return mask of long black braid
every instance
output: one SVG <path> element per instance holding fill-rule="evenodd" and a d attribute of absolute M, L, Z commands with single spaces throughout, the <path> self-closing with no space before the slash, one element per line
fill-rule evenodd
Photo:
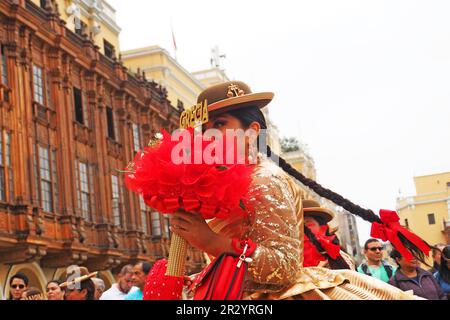
<path fill-rule="evenodd" d="M 325 198 L 331 201 L 337 205 L 371 223 L 376 222 L 383 223 L 379 217 L 370 209 L 365 209 L 353 203 L 349 200 L 334 192 L 321 186 L 320 184 L 313 180 L 306 177 L 294 168 L 282 158 L 271 150 L 270 146 L 266 145 L 267 153 L 267 157 L 271 159 L 283 169 L 284 171 L 320 196 Z M 248 107 L 229 112 L 229 114 L 239 119 L 243 125 L 247 127 L 254 122 L 258 122 L 263 130 L 267 128 L 265 117 L 259 108 L 255 106 L 256 107 Z M 409 250 L 416 259 L 427 265 L 424 253 L 401 234 L 397 234 L 403 245 Z M 307 228 L 305 225 L 305 234 L 312 234 L 312 231 L 307 232 Z M 261 146 L 258 143 L 259 150 Z M 318 248 L 319 252 L 323 251 Z"/>
<path fill-rule="evenodd" d="M 312 231 L 310 228 L 305 225 L 304 228 L 304 232 L 307 237 L 312 244 L 314 245 L 321 255 L 325 257 L 328 261 L 330 268 L 335 270 L 338 269 L 351 269 L 347 262 L 343 259 L 341 255 L 340 255 L 335 259 L 332 258 L 326 251 L 318 240 L 316 236 Z M 336 244 L 340 244 L 339 243 L 335 243 L 335 241 L 332 241 Z"/>

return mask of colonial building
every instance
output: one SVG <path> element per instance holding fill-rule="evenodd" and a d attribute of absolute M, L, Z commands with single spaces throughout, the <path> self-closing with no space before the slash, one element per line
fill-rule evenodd
<path fill-rule="evenodd" d="M 164 87 L 168 89 L 168 99 L 173 105 L 182 109 L 194 106 L 197 102 L 198 95 L 206 88 L 203 84 L 172 57 L 167 50 L 156 45 L 148 47 L 125 51 L 121 53 L 122 58 L 125 64 L 131 71 L 142 72 L 147 79 L 155 81 Z"/>
<path fill-rule="evenodd" d="M 281 150 L 281 154 L 283 158 L 288 163 L 294 168 L 300 172 L 306 177 L 313 180 L 316 180 L 316 171 L 315 164 L 314 160 L 310 154 L 308 153 L 307 148 L 303 143 L 299 143 L 298 148 L 293 148 L 297 150 L 283 152 L 283 148 L 278 142 L 278 145 Z M 311 190 L 299 182 L 298 184 L 301 188 L 303 192 L 303 199 L 313 199 L 320 202 L 321 201 L 320 197 Z M 329 209 L 334 211 L 334 208 L 327 206 Z"/>
<path fill-rule="evenodd" d="M 338 230 L 336 232 L 341 244 L 341 247 L 349 254 L 354 258 L 357 264 L 361 263 L 363 258 L 362 255 L 362 250 L 360 244 L 356 220 L 354 215 L 347 211 L 342 209 L 335 206 L 336 217 Z"/>
<path fill-rule="evenodd" d="M 192 73 L 194 77 L 202 83 L 206 88 L 221 83 L 230 81 L 224 70 L 218 67 L 214 67 L 200 71 L 196 71 Z"/>
<path fill-rule="evenodd" d="M 42 289 L 48 280 L 59 278 L 70 264 L 86 265 L 92 271 L 102 271 L 100 275 L 109 285 L 113 280 L 111 270 L 125 264 L 145 260 L 151 262 L 167 256 L 169 236 L 168 219 L 148 209 L 138 197 L 125 188 L 121 169 L 125 168 L 136 152 L 162 127 L 171 130 L 177 128 L 180 111 L 169 103 L 166 90 L 138 75 L 132 75 L 114 55 L 108 56 L 92 37 L 74 32 L 57 12 L 65 10 L 62 4 L 77 3 L 83 5 L 93 3 L 105 5 L 105 1 L 53 1 L 1 0 L 0 5 L 0 210 L 0 299 L 8 297 L 8 282 L 11 276 L 20 270 L 30 277 L 31 285 Z M 190 251 L 187 267 L 190 272 L 198 270 L 204 259 L 200 252 Z M 100 21 L 109 20 L 99 13 Z"/>
<path fill-rule="evenodd" d="M 401 219 L 401 223 L 415 233 L 432 245 L 440 243 L 450 243 L 450 172 L 415 177 L 414 180 L 416 188 L 416 195 L 397 198 L 397 209 Z"/>

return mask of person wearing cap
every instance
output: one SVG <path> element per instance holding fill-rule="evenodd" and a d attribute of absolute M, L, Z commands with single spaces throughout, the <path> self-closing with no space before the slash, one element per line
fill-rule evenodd
<path fill-rule="evenodd" d="M 372 278 L 351 270 L 334 270 L 318 267 L 302 267 L 305 223 L 302 201 L 303 194 L 297 180 L 306 185 L 320 196 L 332 201 L 337 205 L 349 207 L 349 201 L 338 195 L 322 187 L 293 168 L 283 159 L 274 155 L 270 147 L 265 145 L 265 131 L 267 124 L 261 109 L 269 104 L 275 95 L 269 92 L 253 93 L 247 84 L 239 81 L 230 81 L 213 86 L 200 93 L 197 104 L 207 104 L 209 114 L 203 130 L 215 129 L 224 135 L 229 130 L 242 130 L 246 132 L 245 141 L 245 155 L 255 167 L 252 176 L 252 182 L 247 195 L 246 207 L 249 211 L 247 215 L 222 219 L 215 218 L 207 222 L 196 212 L 175 212 L 170 218 L 170 230 L 185 239 L 189 244 L 213 257 L 217 257 L 226 252 L 234 252 L 233 242 L 250 238 L 257 248 L 249 258 L 246 279 L 243 290 L 243 299 L 307 299 L 413 299 L 417 298 L 383 282 L 374 283 Z M 348 212 L 358 215 L 371 222 L 377 221 L 378 216 L 354 205 Z"/>
<path fill-rule="evenodd" d="M 65 290 L 65 300 L 95 300 L 95 285 L 92 279 L 97 276 L 97 272 L 90 273 L 86 267 L 72 266 L 68 268 L 67 275 L 67 281 L 63 283 L 59 286 Z"/>
<path fill-rule="evenodd" d="M 321 206 L 316 200 L 302 200 L 305 225 L 314 235 L 316 239 L 310 239 L 308 236 L 308 232 L 305 232 L 304 245 L 304 256 L 303 267 L 317 267 L 315 266 L 327 267 L 333 269 L 350 269 L 355 270 L 355 264 L 350 256 L 341 249 L 339 240 L 335 234 L 330 229 L 329 224 L 334 218 L 334 213 L 330 210 Z"/>

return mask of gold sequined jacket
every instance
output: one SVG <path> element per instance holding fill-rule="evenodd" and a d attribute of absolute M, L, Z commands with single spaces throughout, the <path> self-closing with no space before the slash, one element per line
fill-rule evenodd
<path fill-rule="evenodd" d="M 245 217 L 235 217 L 224 220 L 216 219 L 209 222 L 210 228 L 214 231 L 230 238 L 251 239 L 257 244 L 257 248 L 252 257 L 253 261 L 249 265 L 244 290 L 244 298 L 249 299 L 396 299 L 414 299 L 411 295 L 375 279 L 350 270 L 331 270 L 324 268 L 303 268 L 303 235 L 304 225 L 302 203 L 302 191 L 295 181 L 273 162 L 265 157 L 260 156 L 249 192 L 249 215 Z"/>

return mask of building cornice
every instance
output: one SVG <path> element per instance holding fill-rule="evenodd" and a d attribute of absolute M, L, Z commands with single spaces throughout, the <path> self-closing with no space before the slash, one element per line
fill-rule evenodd
<path fill-rule="evenodd" d="M 117 34 L 121 33 L 121 29 L 113 19 L 104 13 L 104 9 L 103 5 L 107 5 L 109 9 L 110 9 L 114 12 L 114 8 L 104 1 L 102 1 L 103 3 L 99 5 L 99 2 L 94 0 L 73 0 L 73 3 L 79 5 L 81 11 L 83 15 L 96 21 L 101 23 Z"/>
<path fill-rule="evenodd" d="M 167 50 L 158 46 L 153 46 L 149 47 L 131 50 L 121 52 L 122 60 L 125 61 L 132 58 L 144 57 L 151 54 L 160 53 L 164 55 L 169 61 L 171 63 L 177 68 L 185 74 L 192 82 L 196 84 L 199 88 L 204 89 L 205 87 L 198 79 L 194 77 L 194 75 L 184 68 L 178 61 L 171 57 Z"/>
<path fill-rule="evenodd" d="M 408 202 L 407 204 L 400 207 L 397 207 L 397 210 L 402 210 L 406 208 L 413 207 L 419 205 L 430 204 L 442 202 L 446 202 L 448 203 L 446 204 L 450 206 L 450 197 L 447 198 L 437 199 L 421 201 L 415 201 L 413 200 Z M 408 200 L 412 198 L 407 198 L 402 200 Z"/>

